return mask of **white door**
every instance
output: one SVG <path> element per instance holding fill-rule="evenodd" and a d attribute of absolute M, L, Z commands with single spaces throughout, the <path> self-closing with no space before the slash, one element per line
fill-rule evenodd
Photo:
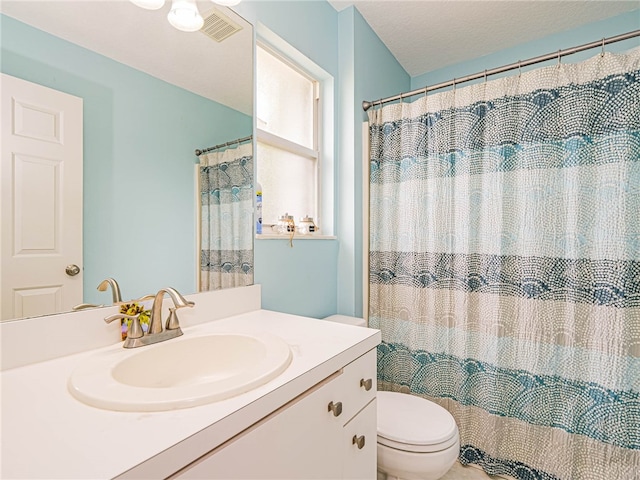
<path fill-rule="evenodd" d="M 1 226 L 0 235 L 0 320 L 47 314 L 71 310 L 72 306 L 82 302 L 82 190 L 83 136 L 82 99 L 7 75 L 2 73 L 0 87 L 1 132 L 0 197 Z"/>

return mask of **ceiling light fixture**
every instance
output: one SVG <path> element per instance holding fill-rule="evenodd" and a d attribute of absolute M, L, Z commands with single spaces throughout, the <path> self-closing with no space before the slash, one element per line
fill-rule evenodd
<path fill-rule="evenodd" d="M 167 17 L 170 24 L 176 28 L 183 31 L 191 32 L 199 30 L 203 25 L 204 21 L 198 10 L 194 0 L 173 0 L 171 9 Z"/>
<path fill-rule="evenodd" d="M 172 4 L 171 9 L 167 17 L 170 24 L 180 30 L 190 32 L 197 31 L 202 28 L 204 21 L 198 10 L 195 0 L 172 0 Z M 165 0 L 129 0 L 134 4 L 142 8 L 150 10 L 158 10 L 164 6 Z M 212 0 L 213 3 L 227 7 L 239 4 L 241 0 Z"/>

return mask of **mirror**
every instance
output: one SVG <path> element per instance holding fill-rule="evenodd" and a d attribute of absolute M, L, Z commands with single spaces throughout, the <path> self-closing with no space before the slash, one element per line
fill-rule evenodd
<path fill-rule="evenodd" d="M 184 294 L 196 292 L 199 257 L 197 250 L 196 151 L 252 135 L 253 126 L 253 34 L 251 25 L 231 10 L 208 1 L 197 1 L 201 16 L 214 20 L 212 36 L 220 36 L 220 25 L 238 31 L 220 41 L 199 31 L 190 33 L 176 30 L 167 22 L 170 0 L 158 11 L 145 10 L 127 1 L 45 1 L 3 0 L 1 4 L 2 73 L 74 95 L 83 99 L 83 257 L 82 265 L 83 303 L 111 305 L 111 292 L 96 290 L 102 280 L 113 276 L 118 282 L 124 299 L 132 299 L 156 292 L 161 287 L 172 286 Z"/>

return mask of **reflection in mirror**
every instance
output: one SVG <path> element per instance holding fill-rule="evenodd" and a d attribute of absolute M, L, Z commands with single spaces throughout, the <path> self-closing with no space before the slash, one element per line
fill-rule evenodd
<path fill-rule="evenodd" d="M 69 280 L 82 285 L 82 297 L 70 300 L 55 292 L 52 296 L 55 309 L 65 311 L 78 304 L 110 305 L 113 292 L 97 290 L 103 279 L 116 278 L 124 300 L 139 298 L 171 285 L 184 294 L 198 290 L 200 257 L 197 238 L 200 203 L 197 192 L 195 151 L 252 135 L 253 87 L 252 26 L 229 9 L 207 2 L 196 2 L 204 18 L 214 12 L 242 29 L 219 42 L 202 32 L 187 33 L 176 30 L 167 21 L 168 5 L 157 11 L 143 10 L 130 2 L 78 1 L 1 1 L 1 73 L 82 99 L 82 248 L 77 254 L 80 273 Z M 2 293 L 2 320 L 45 313 L 24 308 L 6 314 L 7 305 L 15 306 L 15 291 Z M 13 246 L 4 237 L 10 222 L 2 210 L 2 267 Z M 52 288 L 59 283 L 36 275 L 33 286 Z M 242 255 L 252 255 L 252 243 Z M 0 282 L 5 289 L 4 267 Z M 56 268 L 64 273 L 66 262 Z"/>
<path fill-rule="evenodd" d="M 252 136 L 237 139 L 236 145 L 227 143 L 208 149 L 200 155 L 199 184 L 201 238 L 200 247 L 200 291 L 251 285 L 253 281 L 253 233 L 254 191 L 253 187 L 254 171 L 252 144 L 243 142 L 251 142 Z"/>

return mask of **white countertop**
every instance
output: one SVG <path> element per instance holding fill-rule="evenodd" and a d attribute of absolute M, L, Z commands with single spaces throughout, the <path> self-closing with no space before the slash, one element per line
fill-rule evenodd
<path fill-rule="evenodd" d="M 123 349 L 119 344 L 4 371 L 0 374 L 2 391 L 0 476 L 4 479 L 29 478 L 33 479 L 151 478 L 165 477 L 243 430 L 325 378 L 373 348 L 380 342 L 380 331 L 263 310 L 251 312 L 184 328 L 184 335 L 220 332 L 252 333 L 265 332 L 279 336 L 289 344 L 293 357 L 291 364 L 280 376 L 260 387 L 232 398 L 197 407 L 164 412 L 144 413 L 117 412 L 90 407 L 75 399 L 67 390 L 67 381 L 74 368 L 96 352 Z"/>

